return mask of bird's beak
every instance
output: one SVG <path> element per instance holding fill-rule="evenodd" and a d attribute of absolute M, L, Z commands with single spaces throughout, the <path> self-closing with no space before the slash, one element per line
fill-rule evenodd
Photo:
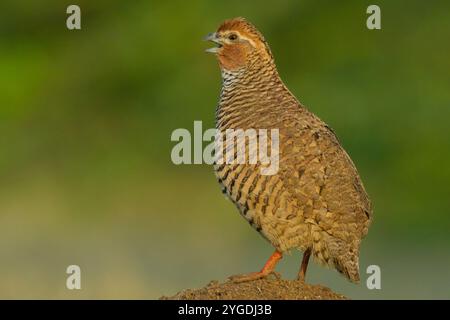
<path fill-rule="evenodd" d="M 221 41 L 216 32 L 212 33 L 209 33 L 205 38 L 204 36 L 204 41 L 210 41 L 215 43 L 216 45 L 217 43 L 217 47 L 210 48 L 205 50 L 206 52 L 211 53 L 217 53 L 222 46 L 222 45 Z"/>

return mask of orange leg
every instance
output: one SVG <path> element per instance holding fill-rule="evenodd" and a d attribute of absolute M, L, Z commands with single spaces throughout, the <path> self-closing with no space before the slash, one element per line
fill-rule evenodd
<path fill-rule="evenodd" d="M 264 278 L 273 273 L 276 265 L 278 262 L 282 257 L 282 253 L 278 251 L 275 251 L 270 257 L 265 264 L 261 271 L 242 275 L 238 275 L 229 277 L 230 280 L 234 282 L 244 282 L 251 281 L 259 279 Z"/>
<path fill-rule="evenodd" d="M 309 248 L 304 252 L 303 257 L 301 267 L 298 274 L 297 280 L 304 282 L 305 280 L 306 273 L 309 260 L 311 252 L 311 248 Z"/>

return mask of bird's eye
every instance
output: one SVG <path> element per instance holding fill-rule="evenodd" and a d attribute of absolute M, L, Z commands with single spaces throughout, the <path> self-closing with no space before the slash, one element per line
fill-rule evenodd
<path fill-rule="evenodd" d="M 237 35 L 235 34 L 230 34 L 228 37 L 229 40 L 233 41 L 237 39 Z"/>

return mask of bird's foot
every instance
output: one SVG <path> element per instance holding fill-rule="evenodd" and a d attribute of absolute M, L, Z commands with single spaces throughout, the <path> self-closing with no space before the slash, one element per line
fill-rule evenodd
<path fill-rule="evenodd" d="M 269 272 L 258 271 L 260 272 L 254 272 L 246 274 L 235 275 L 228 278 L 229 280 L 235 283 L 239 283 L 252 281 L 260 279 L 266 278 L 271 275 L 273 275 L 276 279 L 280 279 L 281 275 L 277 272 L 273 271 Z"/>
<path fill-rule="evenodd" d="M 250 274 L 237 275 L 229 277 L 230 280 L 235 283 L 252 281 L 260 279 L 265 278 L 270 275 L 273 274 L 279 279 L 282 277 L 274 271 L 274 269 L 277 263 L 282 257 L 282 253 L 276 250 L 271 256 L 268 260 L 264 266 L 261 271 L 257 272 L 249 273 Z"/>

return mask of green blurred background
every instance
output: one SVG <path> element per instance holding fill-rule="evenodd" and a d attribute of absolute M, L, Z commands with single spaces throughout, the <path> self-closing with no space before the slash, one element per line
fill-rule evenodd
<path fill-rule="evenodd" d="M 359 286 L 350 283 L 333 271 L 311 263 L 308 278 L 309 283 L 321 283 L 352 298 L 450 298 L 450 3 L 446 1 L 376 1 L 382 12 L 382 31 L 366 29 L 366 8 L 372 1 L 287 1 L 259 2 L 227 1 L 76 1 L 82 11 L 82 31 L 68 31 L 65 25 L 67 5 L 75 3 L 57 0 L 32 1 L 1 0 L 0 11 L 0 298 L 158 298 L 188 287 L 201 287 L 210 280 L 259 269 L 273 250 L 239 215 L 233 204 L 223 198 L 210 165 L 173 165 L 170 159 L 171 132 L 178 127 L 193 130 L 193 120 L 203 120 L 204 128 L 213 127 L 220 86 L 220 73 L 214 57 L 203 52 L 209 45 L 200 41 L 205 34 L 214 30 L 223 19 L 244 15 L 261 30 L 271 45 L 281 76 L 291 90 L 306 106 L 334 128 L 359 170 L 374 206 L 375 221 L 362 245 L 360 267 L 363 281 Z M 82 290 L 69 291 L 65 288 L 67 265 L 78 264 L 82 270 Z M 367 265 L 380 265 L 382 273 L 382 289 L 369 291 L 365 285 Z M 298 252 L 280 262 L 279 270 L 288 278 L 294 278 L 302 258 Z"/>

